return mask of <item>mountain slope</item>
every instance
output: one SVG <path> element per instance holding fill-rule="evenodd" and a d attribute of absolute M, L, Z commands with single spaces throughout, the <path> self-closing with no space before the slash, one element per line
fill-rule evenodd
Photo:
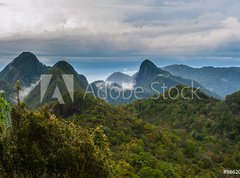
<path fill-rule="evenodd" d="M 66 87 L 70 87 L 72 92 L 79 91 L 84 92 L 87 87 L 88 83 L 88 82 L 85 76 L 81 75 L 78 74 L 70 64 L 64 61 L 58 61 L 47 73 L 51 78 L 49 82 L 49 85 L 45 87 L 45 92 L 42 99 L 42 103 L 41 100 L 41 83 L 38 83 L 36 87 L 32 90 L 25 100 L 25 101 L 28 106 L 34 107 L 32 108 L 38 107 L 45 103 L 47 103 L 51 101 L 55 101 L 57 99 L 52 99 L 52 95 L 56 94 L 56 91 L 60 93 L 63 97 L 64 102 L 68 98 L 72 98 L 74 101 L 74 96 L 71 96 L 68 88 Z M 69 80 L 64 80 L 63 75 L 65 74 L 69 74 L 71 78 L 72 75 L 73 77 L 73 85 L 72 87 L 72 83 L 68 83 L 70 82 L 72 78 L 67 79 Z"/>
<path fill-rule="evenodd" d="M 149 60 L 146 60 L 142 62 L 140 66 L 139 72 L 137 73 L 135 77 L 136 83 L 136 84 L 141 86 L 142 85 L 146 84 L 146 82 L 150 81 L 158 75 L 161 76 L 170 76 L 171 74 L 159 68 Z"/>
<path fill-rule="evenodd" d="M 3 71 L 0 72 L 0 79 L 5 81 L 9 83 L 14 83 L 18 80 L 20 80 L 21 84 L 24 86 L 29 86 L 33 83 L 39 80 L 41 74 L 46 73 L 49 68 L 40 62 L 34 54 L 29 52 L 23 52 L 4 68 Z"/>
<path fill-rule="evenodd" d="M 0 89 L 5 91 L 6 98 L 7 98 L 9 102 L 14 103 L 16 102 L 15 95 L 16 95 L 15 86 L 16 81 L 19 80 L 21 83 L 22 88 L 27 88 L 36 83 L 40 78 L 41 74 L 47 73 L 46 72 L 50 69 L 39 61 L 35 55 L 29 52 L 23 52 L 4 68 L 0 73 Z"/>
<path fill-rule="evenodd" d="M 199 94 L 202 99 L 195 98 L 191 100 L 186 100 L 180 97 L 175 100 L 170 98 L 164 99 L 162 94 L 158 99 L 145 99 L 136 101 L 130 104 L 119 106 L 108 105 L 106 102 L 93 103 L 89 102 L 88 106 L 79 111 L 79 108 L 83 108 L 82 101 L 75 104 L 70 103 L 69 106 L 61 105 L 56 105 L 54 109 L 55 114 L 61 116 L 69 116 L 69 120 L 73 119 L 75 123 L 78 123 L 81 127 L 94 128 L 98 125 L 101 125 L 109 140 L 115 161 L 119 164 L 120 170 L 120 177 L 149 177 L 150 174 L 154 177 L 224 177 L 222 171 L 223 167 L 230 167 L 236 169 L 239 167 L 239 155 L 238 151 L 239 129 L 239 117 L 233 117 L 232 113 L 227 109 L 228 105 L 223 102 L 210 97 L 199 91 Z M 191 96 L 191 87 L 183 92 L 185 96 Z M 184 86 L 175 86 L 180 90 Z M 173 97 L 176 94 L 172 93 Z"/>
<path fill-rule="evenodd" d="M 156 65 L 149 60 L 144 60 L 141 64 L 138 72 L 131 77 L 124 74 L 118 72 L 111 75 L 106 81 L 107 82 L 101 81 L 97 81 L 92 83 L 93 89 L 96 96 L 100 98 L 105 97 L 105 101 L 114 104 L 128 103 L 134 100 L 146 98 L 163 93 L 168 89 L 175 86 L 180 85 L 184 85 L 185 87 L 198 88 L 202 91 L 206 93 L 207 95 L 212 96 L 216 98 L 220 98 L 219 96 L 212 92 L 208 90 L 195 81 L 194 80 L 186 79 L 173 75 L 169 72 L 157 67 Z M 126 86 L 121 85 L 125 82 L 131 80 L 132 85 Z"/>
<path fill-rule="evenodd" d="M 227 95 L 228 95 L 240 89 L 240 68 L 236 67 L 228 67 L 230 68 L 222 67 L 223 68 L 217 67 L 210 67 L 194 68 L 184 65 L 172 65 L 162 68 L 165 70 L 172 73 L 173 75 L 177 75 L 186 78 L 190 78 L 196 81 L 209 90 L 217 94 L 223 98 Z"/>
<path fill-rule="evenodd" d="M 125 83 L 132 83 L 133 79 L 132 77 L 126 74 L 120 72 L 116 72 L 112 74 L 105 80 L 108 82 L 116 83 L 120 85 L 124 84 Z"/>
<path fill-rule="evenodd" d="M 146 95 L 160 94 L 157 91 L 161 93 L 174 86 L 179 85 L 183 85 L 201 89 L 204 92 L 209 95 L 214 97 L 219 98 L 216 94 L 208 90 L 195 81 L 190 79 L 187 79 L 173 75 L 169 72 L 161 69 L 159 68 L 149 60 L 146 60 L 141 64 L 139 72 L 136 74 L 135 78 L 136 86 L 138 86 L 143 87 L 146 93 L 149 93 Z"/>

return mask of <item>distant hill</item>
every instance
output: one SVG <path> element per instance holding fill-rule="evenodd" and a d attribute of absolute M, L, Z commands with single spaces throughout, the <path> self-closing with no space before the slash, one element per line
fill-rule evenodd
<path fill-rule="evenodd" d="M 0 73 L 0 89 L 4 90 L 9 101 L 14 102 L 15 93 L 14 88 L 16 81 L 18 80 L 20 81 L 23 88 L 29 87 L 40 79 L 41 74 L 42 74 L 46 73 L 49 69 L 49 67 L 41 63 L 33 53 L 27 52 L 23 52 L 5 67 Z"/>
<path fill-rule="evenodd" d="M 51 101 L 55 101 L 57 99 L 52 99 L 52 97 L 55 92 L 57 87 L 58 87 L 61 94 L 61 95 L 65 95 L 65 98 L 62 99 L 66 100 L 69 97 L 71 97 L 68 90 L 65 82 L 62 75 L 65 74 L 69 74 L 73 75 L 73 82 L 74 86 L 73 90 L 74 92 L 79 91 L 83 92 L 87 89 L 88 82 L 85 76 L 81 75 L 78 74 L 70 64 L 65 61 L 59 61 L 46 73 L 52 75 L 52 77 L 49 83 L 49 86 L 46 86 L 46 92 L 42 101 L 41 103 L 40 92 L 41 94 L 40 87 L 40 83 L 31 91 L 25 100 L 26 104 L 34 108 L 40 106 L 45 103 L 47 103 Z"/>
<path fill-rule="evenodd" d="M 85 76 L 77 73 L 73 67 L 68 63 L 64 61 L 59 61 L 52 67 L 47 66 L 40 62 L 34 54 L 30 52 L 23 52 L 5 67 L 0 73 L 0 90 L 4 90 L 6 98 L 12 103 L 16 102 L 16 97 L 15 84 L 18 79 L 21 82 L 22 90 L 20 94 L 24 95 L 24 98 L 28 106 L 35 107 L 40 105 L 40 84 L 38 83 L 42 74 L 52 74 L 53 76 L 48 89 L 46 93 L 46 99 L 42 102 L 47 102 L 47 98 L 55 91 L 53 91 L 58 85 L 61 92 L 66 92 L 66 89 L 64 81 L 61 74 L 72 74 L 74 77 L 74 91 L 80 90 L 84 91 L 88 86 L 88 82 Z"/>
<path fill-rule="evenodd" d="M 167 77 L 169 77 L 171 75 L 170 73 L 159 68 L 153 63 L 149 60 L 146 60 L 141 63 L 139 71 L 135 76 L 136 84 L 140 86 L 145 85 L 146 85 L 146 82 L 150 82 L 155 78 L 158 76 Z"/>
<path fill-rule="evenodd" d="M 50 68 L 40 62 L 34 54 L 29 52 L 23 52 L 4 68 L 3 71 L 0 72 L 0 79 L 8 82 L 9 83 L 14 83 L 18 80 L 20 80 L 22 85 L 25 86 L 29 86 L 33 83 L 39 80 L 41 74 L 46 73 L 48 70 Z"/>
<path fill-rule="evenodd" d="M 154 63 L 149 60 L 144 60 L 140 66 L 139 71 L 132 76 L 130 76 L 120 72 L 116 72 L 110 75 L 105 81 L 100 82 L 93 82 L 91 86 L 94 88 L 94 93 L 97 94 L 99 87 L 101 91 L 99 92 L 101 97 L 107 92 L 105 99 L 105 101 L 114 104 L 128 103 L 140 98 L 146 98 L 159 94 L 172 87 L 179 85 L 188 86 L 199 89 L 208 95 L 220 99 L 236 91 L 240 88 L 240 68 L 233 67 L 229 68 L 216 68 L 212 67 L 194 68 L 184 65 L 173 65 L 162 68 L 157 67 Z M 29 90 L 21 92 L 28 94 L 35 86 L 35 90 L 26 98 L 27 103 L 31 103 L 30 99 L 40 97 L 38 93 L 33 94 L 37 87 L 40 89 L 37 83 L 40 79 L 41 74 L 49 74 L 58 75 L 52 78 L 53 84 L 52 88 L 59 83 L 63 82 L 61 74 L 74 74 L 75 86 L 75 91 L 80 88 L 84 91 L 88 86 L 88 82 L 85 76 L 77 73 L 73 67 L 65 61 L 61 61 L 57 63 L 52 67 L 49 67 L 41 63 L 33 53 L 27 52 L 23 52 L 4 68 L 0 73 L 0 89 L 5 91 L 7 98 L 11 103 L 15 101 L 9 98 L 15 98 L 15 93 L 16 93 L 14 85 L 17 80 L 20 80 L 23 88 Z M 140 87 L 145 91 L 136 97 L 133 92 Z"/>
<path fill-rule="evenodd" d="M 157 67 L 155 64 L 148 60 L 144 60 L 146 61 L 143 61 L 140 67 L 139 71 L 135 76 L 135 78 L 136 86 L 140 86 L 144 88 L 144 90 L 149 94 L 147 95 L 152 95 L 156 93 L 156 91 L 160 92 L 160 93 L 164 92 L 163 88 L 164 86 L 166 90 L 174 86 L 179 85 L 192 86 L 190 87 L 198 88 L 202 91 L 209 95 L 214 97 L 219 98 L 216 94 L 208 90 L 202 86 L 197 82 L 191 79 L 187 79 L 174 75 L 169 72 Z"/>
<path fill-rule="evenodd" d="M 124 84 L 125 83 L 131 83 L 133 82 L 133 78 L 130 76 L 126 74 L 120 72 L 116 72 L 112 74 L 105 80 L 108 82 L 116 83 L 120 85 Z"/>
<path fill-rule="evenodd" d="M 228 67 L 230 68 L 222 67 L 211 67 L 193 68 L 186 65 L 172 65 L 162 68 L 165 70 L 175 75 L 194 80 L 201 84 L 202 86 L 224 98 L 225 96 L 230 94 L 240 89 L 240 68 L 238 67 Z"/>
<path fill-rule="evenodd" d="M 168 89 L 175 86 L 179 85 L 190 86 L 188 87 L 198 88 L 202 91 L 206 93 L 207 95 L 212 96 L 216 98 L 220 98 L 219 96 L 203 87 L 197 82 L 193 80 L 187 79 L 177 76 L 173 75 L 169 72 L 157 67 L 156 65 L 149 60 L 144 60 L 141 64 L 138 72 L 132 76 L 129 76 L 119 72 L 114 73 L 107 78 L 106 82 L 102 81 L 94 82 L 92 85 L 95 91 L 96 95 L 98 90 L 101 96 L 106 97 L 106 101 L 113 104 L 128 103 L 134 100 L 150 97 L 154 95 L 158 95 L 164 92 Z M 129 86 L 123 86 L 123 84 L 127 84 L 128 82 Z M 141 87 L 144 91 L 141 93 L 140 89 Z M 122 97 L 125 96 L 126 100 Z M 105 91 L 105 95 L 104 94 Z"/>

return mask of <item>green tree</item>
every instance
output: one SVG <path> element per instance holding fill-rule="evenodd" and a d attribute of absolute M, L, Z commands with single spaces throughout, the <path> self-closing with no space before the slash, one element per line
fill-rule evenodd
<path fill-rule="evenodd" d="M 10 106 L 7 101 L 3 98 L 4 97 L 0 95 L 0 122 L 1 126 L 3 123 L 4 125 L 9 124 L 10 120 L 9 114 L 10 110 Z"/>
<path fill-rule="evenodd" d="M 81 178 L 104 177 L 111 177 L 114 167 L 114 163 L 111 159 L 111 153 L 109 149 L 107 139 L 100 127 L 95 130 L 87 130 L 71 122 L 60 120 L 53 115 L 49 113 L 47 109 L 43 108 L 34 112 L 30 112 L 16 108 L 12 108 L 12 116 L 14 120 L 19 119 L 13 117 L 21 117 L 19 127 L 9 130 L 10 133 L 4 138 L 5 142 L 2 142 L 1 148 L 2 152 L 0 161 L 2 166 L 0 167 L 2 175 L 9 177 L 30 177 L 34 178 L 43 177 L 77 177 Z"/>

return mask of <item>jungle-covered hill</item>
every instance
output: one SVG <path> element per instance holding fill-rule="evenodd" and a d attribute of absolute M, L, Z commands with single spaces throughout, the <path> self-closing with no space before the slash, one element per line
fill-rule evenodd
<path fill-rule="evenodd" d="M 240 145 L 240 139 L 239 135 L 240 129 L 240 116 L 239 118 L 240 107 L 239 92 L 233 94 L 227 97 L 225 101 L 221 101 L 211 97 L 199 91 L 198 95 L 201 99 L 197 97 L 187 100 L 179 97 L 174 100 L 161 94 L 157 99 L 147 99 L 139 100 L 127 105 L 115 106 L 110 105 L 100 100 L 95 100 L 90 97 L 87 104 L 82 98 L 81 93 L 77 94 L 77 101 L 74 105 L 70 103 L 65 105 L 55 104 L 51 109 L 59 118 L 64 117 L 85 128 L 96 128 L 96 126 L 101 125 L 109 140 L 110 148 L 113 153 L 113 157 L 119 167 L 119 175 L 130 177 L 215 177 L 226 177 L 223 173 L 223 169 L 238 169 L 240 166 L 240 153 L 238 149 Z M 184 91 L 184 97 L 191 96 L 191 89 Z M 176 95 L 173 90 L 171 97 Z M 176 86 L 180 89 L 184 86 Z"/>
<path fill-rule="evenodd" d="M 51 103 L 33 111 L 25 110 L 23 104 L 10 107 L 2 97 L 1 100 L 0 174 L 4 177 L 79 177 L 152 177 L 156 178 L 163 177 L 225 177 L 223 169 L 240 169 L 239 135 L 240 127 L 239 116 L 240 108 L 239 91 L 227 97 L 224 102 L 210 97 L 199 91 L 198 95 L 201 99 L 194 97 L 190 101 L 178 96 L 172 91 L 171 97 L 176 96 L 174 100 L 163 94 L 154 99 L 145 99 L 136 101 L 130 104 L 115 106 L 89 95 L 83 100 L 83 92 L 76 92 L 74 104 L 70 99 L 64 106 L 57 103 Z M 186 98 L 191 95 L 191 88 L 183 93 Z M 180 89 L 184 86 L 176 86 Z"/>

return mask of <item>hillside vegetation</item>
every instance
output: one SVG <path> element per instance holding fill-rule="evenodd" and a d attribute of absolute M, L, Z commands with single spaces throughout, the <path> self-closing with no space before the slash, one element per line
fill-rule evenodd
<path fill-rule="evenodd" d="M 108 137 L 113 157 L 118 165 L 120 176 L 133 177 L 197 177 L 226 177 L 223 173 L 223 169 L 238 169 L 240 166 L 240 154 L 238 150 L 240 145 L 239 138 L 240 124 L 239 119 L 240 103 L 238 99 L 239 93 L 236 93 L 228 97 L 226 101 L 220 101 L 210 97 L 199 91 L 200 99 L 196 97 L 190 100 L 186 100 L 180 97 L 173 100 L 169 98 L 164 98 L 162 94 L 158 99 L 150 99 L 138 100 L 131 104 L 119 106 L 115 106 L 109 105 L 100 100 L 94 100 L 90 98 L 88 103 L 81 99 L 81 94 L 75 95 L 78 96 L 77 102 L 73 105 L 71 103 L 64 105 L 55 104 L 51 110 L 60 117 L 67 117 L 76 124 L 86 128 L 95 128 L 101 125 L 105 133 Z M 188 96 L 191 92 L 186 90 L 184 95 Z"/>

